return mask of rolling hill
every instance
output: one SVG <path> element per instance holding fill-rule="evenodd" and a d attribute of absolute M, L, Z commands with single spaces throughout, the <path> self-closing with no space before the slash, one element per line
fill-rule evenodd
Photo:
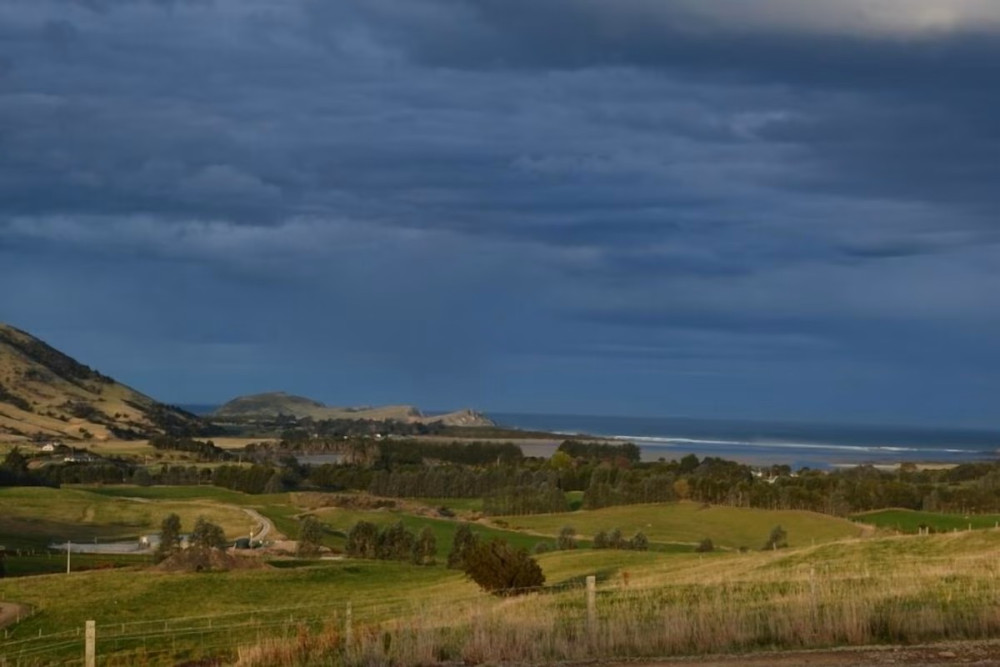
<path fill-rule="evenodd" d="M 282 392 L 271 392 L 237 397 L 220 407 L 212 416 L 221 419 L 231 418 L 252 420 L 273 418 L 283 415 L 311 419 L 393 420 L 412 423 L 441 421 L 447 425 L 460 426 L 495 426 L 494 422 L 480 413 L 470 410 L 463 410 L 440 415 L 424 415 L 415 406 L 404 405 L 353 407 L 332 407 L 311 399 Z"/>
<path fill-rule="evenodd" d="M 199 418 L 178 408 L 163 404 L 90 368 L 25 332 L 5 324 L 0 324 L 0 435 L 68 439 L 74 440 L 147 437 L 159 433 L 195 433 L 205 427 Z"/>

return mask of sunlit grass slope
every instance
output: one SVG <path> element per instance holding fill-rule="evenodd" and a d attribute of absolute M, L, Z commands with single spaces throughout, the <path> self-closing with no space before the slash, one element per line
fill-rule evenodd
<path fill-rule="evenodd" d="M 600 531 L 622 530 L 627 537 L 640 530 L 653 542 L 697 542 L 709 537 L 717 547 L 758 549 L 765 543 L 773 526 L 781 525 L 787 533 L 789 546 L 802 546 L 860 536 L 863 529 L 846 520 L 811 512 L 801 511 L 748 509 L 717 506 L 706 507 L 693 502 L 622 506 L 578 512 L 503 518 L 511 528 L 527 530 L 547 535 L 556 535 L 563 526 L 573 526 L 581 536 L 590 537 Z"/>
<path fill-rule="evenodd" d="M 131 539 L 143 534 L 157 531 L 161 520 L 171 512 L 181 516 L 182 527 L 189 531 L 197 518 L 201 516 L 223 527 L 227 534 L 233 536 L 245 534 L 251 522 L 247 515 L 240 510 L 209 501 L 190 501 L 168 500 L 147 502 L 111 497 L 86 490 L 69 488 L 57 489 L 38 487 L 0 487 L 0 543 L 8 547 L 33 547 L 44 546 L 53 541 L 80 541 Z"/>

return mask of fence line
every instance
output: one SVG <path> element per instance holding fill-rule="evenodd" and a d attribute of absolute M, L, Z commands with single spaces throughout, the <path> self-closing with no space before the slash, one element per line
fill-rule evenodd
<path fill-rule="evenodd" d="M 174 656 L 177 650 L 164 644 L 169 641 L 185 641 L 199 636 L 198 650 L 233 653 L 249 642 L 280 638 L 282 629 L 286 636 L 304 626 L 312 630 L 332 624 L 344 626 L 348 604 L 353 618 L 363 626 L 378 626 L 385 622 L 437 618 L 447 624 L 464 605 L 479 606 L 479 611 L 494 611 L 496 598 L 478 591 L 446 600 L 425 602 L 406 596 L 358 601 L 346 598 L 337 602 L 291 605 L 264 610 L 256 609 L 98 625 L 97 643 L 99 657 L 119 652 L 140 653 L 146 656 Z M 876 568 L 869 562 L 863 570 L 843 571 L 841 561 L 808 562 L 768 573 L 759 569 L 780 557 L 758 559 L 746 573 L 754 578 L 745 581 L 740 574 L 729 573 L 726 581 L 629 582 L 624 578 L 590 582 L 585 579 L 574 579 L 559 586 L 535 587 L 518 591 L 551 594 L 569 602 L 572 609 L 578 608 L 580 616 L 593 626 L 596 605 L 613 614 L 616 607 L 630 598 L 698 586 L 721 596 L 747 587 L 782 585 L 791 586 L 784 594 L 813 591 L 817 579 L 862 584 Z M 40 636 L 0 642 L 0 666 L 43 663 L 58 656 L 58 662 L 69 665 L 82 662 L 68 655 L 76 647 L 82 656 L 83 636 L 79 628 Z M 907 559 L 925 565 L 946 562 L 956 565 L 985 558 L 955 554 Z M 996 588 L 1000 568 L 993 566 L 994 577 L 986 583 Z M 893 568 L 905 576 L 901 561 L 893 561 Z M 667 607 L 673 606 L 672 602 L 665 600 L 657 604 Z M 592 602 L 592 594 L 601 603 Z"/>

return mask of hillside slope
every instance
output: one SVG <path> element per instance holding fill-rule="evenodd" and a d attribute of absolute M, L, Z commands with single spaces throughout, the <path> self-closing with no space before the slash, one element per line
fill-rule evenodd
<path fill-rule="evenodd" d="M 351 407 L 331 407 L 315 400 L 282 392 L 272 392 L 238 397 L 221 406 L 212 416 L 219 418 L 255 419 L 273 418 L 282 415 L 320 420 L 329 419 L 342 419 L 393 420 L 412 423 L 441 421 L 448 425 L 463 426 L 494 426 L 493 422 L 482 414 L 471 410 L 464 410 L 441 415 L 425 416 L 414 406 L 406 405 Z"/>
<path fill-rule="evenodd" d="M 70 439 L 137 438 L 170 431 L 176 433 L 195 432 L 203 426 L 198 418 L 180 409 L 165 405 L 86 366 L 27 333 L 11 326 L 0 323 L 0 435 Z"/>

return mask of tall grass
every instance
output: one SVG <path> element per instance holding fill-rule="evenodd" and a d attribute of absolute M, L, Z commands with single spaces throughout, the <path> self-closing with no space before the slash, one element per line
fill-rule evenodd
<path fill-rule="evenodd" d="M 952 551 L 938 537 L 937 553 L 896 554 L 861 543 L 841 548 L 839 553 L 819 548 L 796 554 L 759 554 L 707 560 L 685 571 L 633 573 L 627 586 L 620 577 L 606 581 L 598 590 L 596 620 L 588 622 L 583 589 L 573 588 L 496 602 L 484 599 L 463 608 L 426 609 L 412 617 L 355 629 L 349 642 L 342 627 L 329 627 L 314 633 L 305 628 L 292 640 L 272 640 L 239 649 L 238 662 L 240 666 L 333 664 L 352 665 L 410 665 L 457 661 L 468 663 L 545 662 L 693 655 L 773 649 L 793 649 L 986 638 L 1000 633 L 1000 566 L 992 549 L 968 554 Z"/>

